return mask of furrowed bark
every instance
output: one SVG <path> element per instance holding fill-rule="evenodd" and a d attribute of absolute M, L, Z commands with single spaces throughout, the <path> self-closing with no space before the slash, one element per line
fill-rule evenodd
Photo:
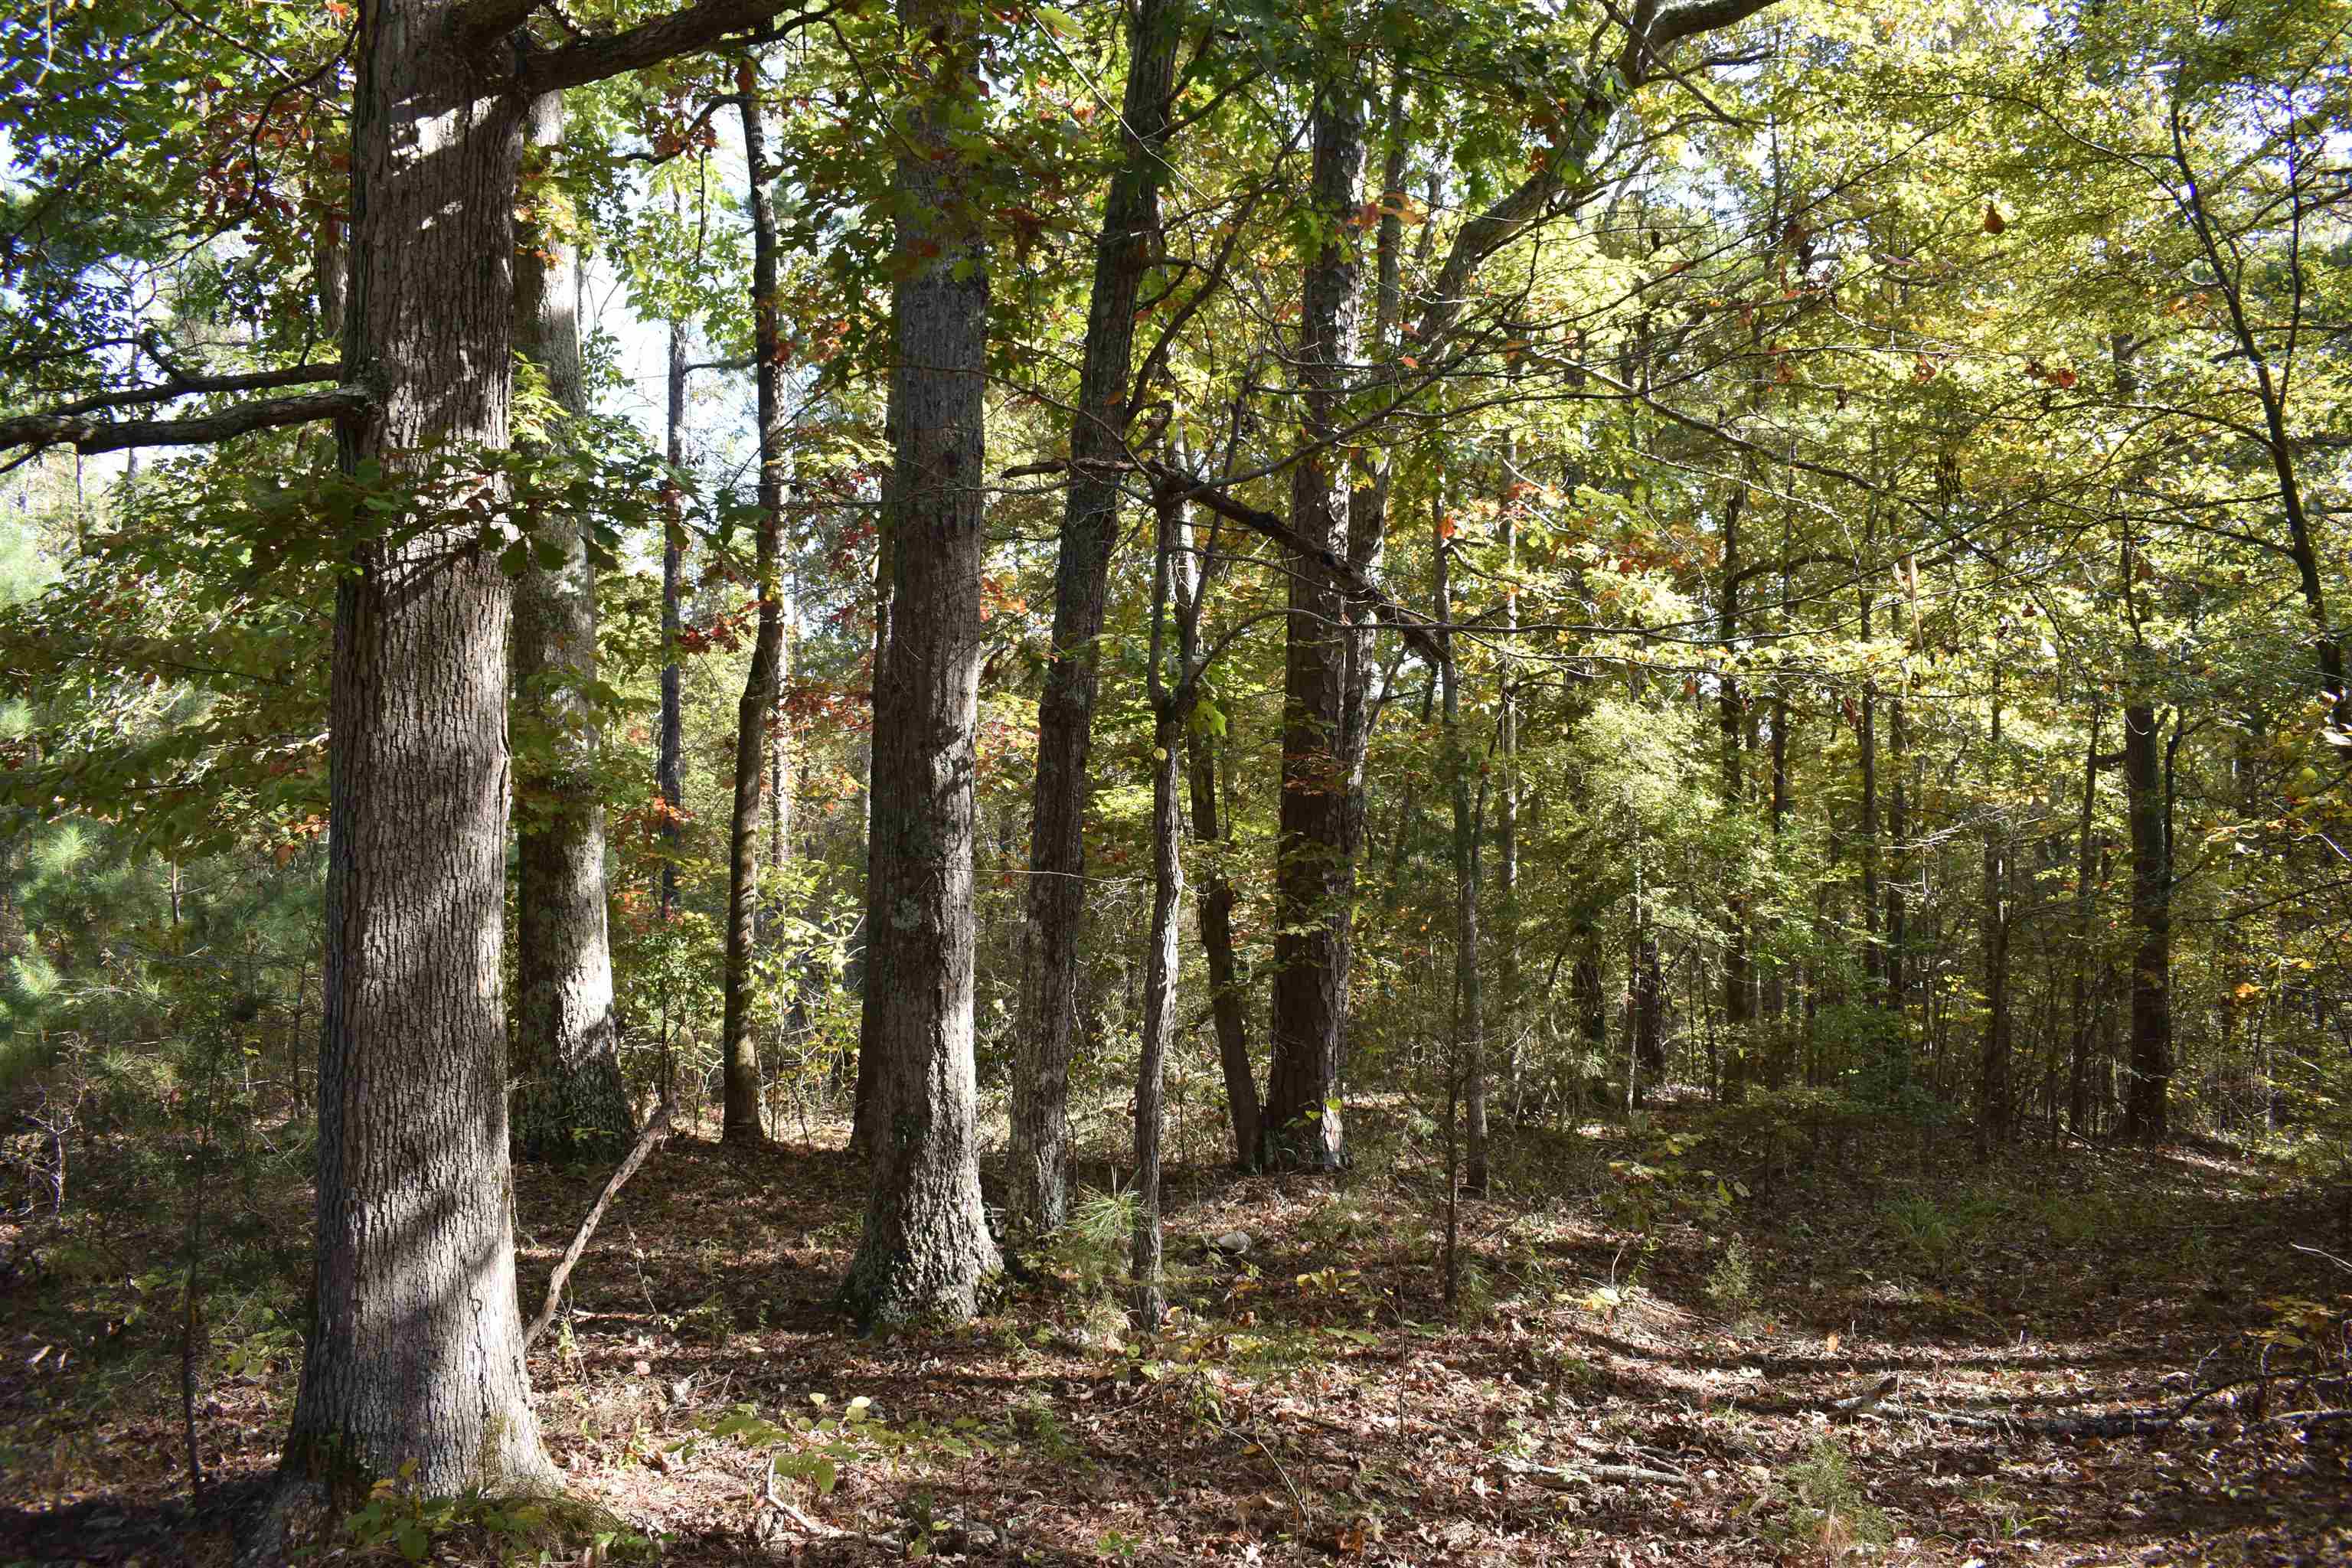
<path fill-rule="evenodd" d="M 874 1169 L 863 1238 L 844 1289 L 845 1304 L 865 1321 L 965 1320 L 975 1310 L 982 1280 L 1002 1262 L 982 1213 L 974 1121 L 972 843 L 982 533 L 988 258 L 971 186 L 975 174 L 947 137 L 951 114 L 980 82 L 972 18 L 948 0 L 900 0 L 899 17 L 929 75 L 905 113 L 894 250 L 894 358 L 889 399 L 894 453 L 889 505 L 895 587 L 892 634 L 875 699 L 870 908 L 866 995 L 875 1082 L 869 1118 Z"/>

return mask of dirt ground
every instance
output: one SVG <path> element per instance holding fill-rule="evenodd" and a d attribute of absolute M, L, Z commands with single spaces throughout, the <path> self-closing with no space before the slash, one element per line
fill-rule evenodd
<path fill-rule="evenodd" d="M 1136 1337 L 1109 1303 L 1120 1242 L 1073 1242 L 964 1329 L 861 1340 L 831 1308 L 862 1217 L 862 1174 L 833 1128 L 745 1155 L 677 1138 L 621 1196 L 574 1279 L 568 1313 L 531 1357 L 544 1438 L 574 1493 L 626 1522 L 602 1546 L 419 1515 L 417 1533 L 348 1540 L 327 1556 L 454 1561 L 597 1560 L 656 1551 L 670 1563 L 854 1564 L 914 1556 L 1029 1563 L 2303 1563 L 2352 1562 L 2352 1423 L 2278 1418 L 2352 1401 L 2346 1381 L 2352 1282 L 2332 1214 L 2251 1163 L 2214 1151 L 2020 1150 L 1980 1175 L 1960 1137 L 1873 1124 L 1775 1128 L 1674 1111 L 1638 1137 L 1618 1125 L 1499 1134 L 1494 1194 L 1462 1203 L 1457 1308 L 1444 1305 L 1440 1167 L 1406 1121 L 1349 1111 L 1370 1152 L 1336 1181 L 1173 1172 L 1169 1250 L 1183 1310 L 1160 1335 Z M 245 1258 L 203 1298 L 194 1432 L 205 1485 L 192 1505 L 181 1398 L 184 1223 L 155 1163 L 101 1147 L 85 1152 L 66 1223 L 21 1215 L 0 1225 L 0 1563 L 226 1563 L 229 1516 L 272 1466 L 299 1361 L 293 1327 L 310 1201 L 295 1163 L 222 1200 L 208 1259 Z M 531 1304 L 604 1173 L 526 1168 L 519 1174 L 524 1299 Z M 2052 1431 L 2052 1417 L 2178 1408 L 2208 1389 L 2181 1425 L 2126 1436 Z M 1089 1209 L 1111 1238 L 1118 1214 L 1098 1198 Z"/>

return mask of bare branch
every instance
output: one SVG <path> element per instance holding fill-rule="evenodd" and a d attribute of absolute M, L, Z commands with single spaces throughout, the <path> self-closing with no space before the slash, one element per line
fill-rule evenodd
<path fill-rule="evenodd" d="M 84 415 L 37 415 L 0 421 L 0 449 L 22 446 L 68 445 L 85 454 L 139 448 L 213 444 L 256 430 L 330 419 L 362 412 L 375 405 L 375 395 L 364 386 L 346 385 L 323 391 L 243 404 L 208 414 L 167 420 L 114 421 L 90 418 Z"/>

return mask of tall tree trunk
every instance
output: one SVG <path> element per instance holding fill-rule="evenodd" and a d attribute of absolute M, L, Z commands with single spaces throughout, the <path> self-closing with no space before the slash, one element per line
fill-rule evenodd
<path fill-rule="evenodd" d="M 1507 1038 L 1508 1101 L 1515 1120 L 1522 1100 L 1522 1068 L 1527 1030 L 1519 1014 L 1522 987 L 1519 948 L 1520 913 L 1518 900 L 1519 841 L 1517 773 L 1518 729 L 1517 694 L 1507 659 L 1499 686 L 1496 743 L 1498 768 L 1495 853 L 1497 896 L 1496 911 L 1496 1017 Z M 1517 647 L 1516 533 L 1514 509 L 1506 506 L 1498 521 L 1498 539 L 1507 574 L 1501 614 L 1505 650 Z"/>
<path fill-rule="evenodd" d="M 2159 776 L 2157 710 L 2150 704 L 2137 702 L 2125 709 L 2123 762 L 2133 855 L 2132 922 L 2137 939 L 2130 985 L 2129 1082 L 2126 1098 L 2123 1136 L 2133 1142 L 2160 1141 L 2167 1135 L 2171 1065 L 2170 952 L 2170 869 L 2166 843 L 2165 803 Z"/>
<path fill-rule="evenodd" d="M 767 163 L 757 67 L 747 58 L 738 66 L 737 89 L 749 174 L 748 199 L 753 238 L 752 307 L 759 462 L 754 581 L 758 609 L 751 658 L 739 708 L 730 846 L 728 932 L 722 982 L 723 1143 L 746 1146 L 764 1142 L 758 1056 L 751 1025 L 751 996 L 759 899 L 758 843 L 770 732 L 780 690 L 782 626 L 781 565 L 784 483 L 783 387 L 777 302 L 779 245 L 767 181 L 775 172 Z"/>
<path fill-rule="evenodd" d="M 313 1317 L 277 1494 L 253 1545 L 267 1552 L 290 1508 L 325 1494 L 362 1495 L 372 1479 L 396 1476 L 419 1493 L 552 1491 L 557 1485 L 532 1414 L 515 1286 L 501 949 L 508 802 L 509 581 L 472 526 L 429 523 L 404 540 L 363 543 L 339 584 L 330 693 L 331 754 Z M 352 109 L 352 271 L 344 363 L 381 391 L 380 411 L 343 421 L 338 447 L 346 473 L 374 460 L 399 475 L 428 450 L 503 449 L 509 437 L 515 205 L 526 101 L 490 88 L 451 36 L 445 0 L 379 0 L 362 10 Z"/>
<path fill-rule="evenodd" d="M 874 793 L 878 746 L 869 735 L 866 800 L 866 845 L 869 873 L 863 925 L 866 946 L 860 962 L 862 1004 L 849 1151 L 853 1153 L 870 1153 L 875 1142 L 871 1120 L 878 1079 L 874 1030 L 878 1019 L 871 988 L 863 984 L 863 975 L 874 954 L 875 935 L 886 917 L 880 900 L 882 886 L 873 879 L 874 847 L 880 836 Z M 891 519 L 886 509 L 877 527 L 875 574 L 875 626 L 869 666 L 877 724 L 879 692 L 891 646 L 895 589 Z"/>
<path fill-rule="evenodd" d="M 1194 677 L 1182 637 L 1178 637 L 1178 676 L 1172 689 L 1164 676 L 1171 593 L 1184 503 L 1171 493 L 1157 498 L 1154 591 L 1150 631 L 1149 693 L 1154 714 L 1152 837 L 1152 896 L 1134 1113 L 1135 1212 L 1131 1246 L 1132 1315 L 1139 1325 L 1156 1326 L 1165 1315 L 1167 1304 L 1162 1278 L 1161 1176 L 1164 1064 L 1171 1034 L 1178 963 L 1177 913 L 1184 885 L 1179 852 L 1182 731 L 1187 726 Z"/>
<path fill-rule="evenodd" d="M 606 908 L 604 813 L 593 776 L 600 740 L 587 688 L 596 679 L 597 588 L 580 518 L 559 510 L 531 518 L 531 558 L 517 580 L 513 640 L 517 728 L 527 739 L 518 771 L 517 1005 L 513 1074 L 518 1083 L 512 1114 L 515 1151 L 525 1158 L 555 1159 L 604 1152 L 627 1142 L 633 1120 L 619 1067 Z M 578 336 L 578 281 L 566 237 L 550 225 L 519 237 L 513 279 L 517 352 L 543 373 L 552 402 L 570 415 L 585 412 Z M 562 94 L 550 92 L 530 105 L 528 139 L 535 163 L 553 156 L 565 132 Z"/>
<path fill-rule="evenodd" d="M 1345 1164 L 1346 1148 L 1339 1103 L 1340 1060 L 1347 1006 L 1356 825 L 1349 707 L 1351 642 L 1345 595 L 1333 577 L 1303 566 L 1290 574 L 1285 688 L 1271 1069 L 1263 1131 L 1268 1164 L 1329 1171 Z M 1336 436 L 1353 346 L 1360 265 L 1344 221 L 1355 206 L 1365 132 L 1352 85 L 1319 90 L 1312 113 L 1313 158 L 1309 201 L 1324 239 L 1303 268 L 1299 375 L 1302 437 L 1312 445 Z M 1307 452 L 1293 468 L 1292 527 L 1311 544 L 1343 557 L 1349 552 L 1349 484 L 1343 457 L 1328 447 Z"/>
<path fill-rule="evenodd" d="M 1056 572 L 1053 641 L 1041 700 L 1023 956 L 1021 1052 L 1013 1084 L 1009 1214 L 1017 1234 L 1034 1237 L 1063 1223 L 1068 1201 L 1068 1073 L 1074 1051 L 1079 937 L 1086 906 L 1082 835 L 1108 569 L 1116 533 L 1120 493 L 1118 469 L 1131 411 L 1130 382 L 1137 302 L 1143 279 L 1157 260 L 1159 203 L 1180 26 L 1177 0 L 1139 0 L 1129 22 L 1130 65 L 1121 110 L 1126 160 L 1110 183 L 1097 245 L 1088 323 L 1070 441 L 1070 473 Z"/>
<path fill-rule="evenodd" d="M 677 909 L 677 858 L 683 846 L 682 788 L 682 670 L 679 659 L 684 533 L 682 498 L 673 487 L 666 510 L 663 560 L 662 632 L 664 660 L 660 675 L 660 708 L 656 784 L 662 801 L 659 913 L 666 923 Z M 667 332 L 666 455 L 673 475 L 672 486 L 681 483 L 685 461 L 684 427 L 688 369 L 685 326 L 673 321 Z"/>
<path fill-rule="evenodd" d="M 1465 1108 L 1461 1191 L 1483 1194 L 1487 1185 L 1483 1000 L 1479 945 L 1480 824 L 1473 786 L 1474 763 L 1461 736 L 1460 676 L 1456 639 L 1452 630 L 1440 630 L 1437 640 L 1444 658 L 1438 673 L 1442 691 L 1441 710 L 1453 811 L 1452 860 L 1454 882 L 1454 981 L 1452 1038 L 1448 1059 L 1448 1142 L 1453 1136 L 1452 1108 L 1458 1089 Z M 1450 580 L 1450 557 L 1441 505 L 1434 527 L 1435 618 L 1442 628 L 1454 620 Z"/>
<path fill-rule="evenodd" d="M 2092 997 L 2094 889 L 2094 822 L 2102 710 L 2095 705 L 2090 719 L 2078 820 L 2077 874 L 2072 936 L 2075 957 L 2072 980 L 2071 1047 L 2066 1118 L 2068 1131 L 2079 1137 L 2088 1137 L 2089 1059 L 2095 1020 Z"/>
<path fill-rule="evenodd" d="M 949 136 L 980 83 L 974 19 L 947 0 L 900 0 L 898 15 L 908 38 L 920 40 L 929 79 L 905 113 L 906 141 L 896 169 L 894 354 L 889 399 L 894 453 L 889 505 L 896 585 L 888 657 L 876 690 L 869 882 L 878 920 L 869 931 L 866 987 L 876 1079 L 869 1119 L 874 1168 L 862 1240 L 844 1290 L 846 1303 L 865 1321 L 963 1320 L 975 1310 L 980 1282 L 1002 1262 L 983 1218 L 978 1179 L 973 1016 L 973 850 L 975 740 L 981 637 L 988 262 L 967 159 Z"/>
<path fill-rule="evenodd" d="M 2010 995 L 2010 939 L 2012 907 L 2010 881 L 2013 874 L 2006 825 L 1997 808 L 1987 821 L 1983 848 L 1980 925 L 1987 1015 L 1977 1082 L 1976 1154 L 1979 1163 L 1989 1161 L 1992 1147 L 2010 1139 L 2013 1115 L 2011 1073 L 2011 1016 Z M 1991 699 L 1988 795 L 1997 795 L 2002 712 L 1999 672 L 1995 669 Z"/>
<path fill-rule="evenodd" d="M 1233 845 L 1221 818 L 1218 794 L 1218 746 L 1226 742 L 1205 734 L 1188 714 L 1181 733 L 1184 749 L 1192 838 L 1211 851 L 1202 862 L 1196 900 L 1196 917 L 1209 976 L 1211 1005 L 1238 1169 L 1255 1169 L 1260 1152 L 1261 1107 L 1246 1024 L 1246 988 L 1236 955 L 1231 918 L 1236 895 L 1221 858 Z M 1195 571 L 1190 531 L 1184 531 L 1181 549 L 1172 562 L 1180 652 L 1183 669 L 1193 670 L 1202 663 L 1200 637 L 1206 596 L 1221 562 L 1213 548 Z"/>
<path fill-rule="evenodd" d="M 1748 1079 L 1753 1016 L 1752 968 L 1748 904 L 1741 858 L 1729 869 L 1725 899 L 1726 941 L 1723 986 L 1727 1042 L 1718 1097 L 1727 1104 L 1745 1100 Z M 1738 832 L 1744 831 L 1747 735 L 1746 696 L 1728 667 L 1719 675 L 1717 709 L 1724 817 Z M 1744 483 L 1726 508 L 1723 538 L 1723 583 L 1718 634 L 1726 648 L 1733 647 L 1738 636 L 1739 524 L 1749 493 Z"/>

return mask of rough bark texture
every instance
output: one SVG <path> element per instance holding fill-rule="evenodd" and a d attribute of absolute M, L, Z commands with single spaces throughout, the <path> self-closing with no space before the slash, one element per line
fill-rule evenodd
<path fill-rule="evenodd" d="M 528 1159 L 600 1157 L 626 1144 L 633 1120 L 619 1067 L 607 920 L 604 814 L 593 773 L 601 740 L 584 689 L 596 676 L 597 611 L 595 577 L 579 518 L 558 511 L 532 519 L 533 558 L 517 580 L 513 637 L 517 729 L 529 742 L 518 771 L 517 1004 L 513 1072 L 518 1082 L 512 1113 L 515 1151 Z M 569 413 L 584 412 L 578 332 L 578 286 L 570 247 L 557 226 L 542 223 L 518 238 L 514 283 L 516 347 L 544 374 L 552 401 Z M 565 131 L 562 96 L 548 93 L 530 109 L 529 140 L 534 156 L 551 156 Z"/>
<path fill-rule="evenodd" d="M 779 246 L 767 181 L 775 172 L 768 165 L 755 68 L 746 61 L 739 69 L 738 89 L 747 160 L 753 247 L 752 307 L 759 459 L 754 584 L 759 606 L 751 658 L 739 707 L 730 845 L 728 933 L 722 983 L 723 1142 L 751 1146 L 763 1142 L 760 1069 L 751 1026 L 751 997 L 759 897 L 758 847 L 769 740 L 780 685 L 782 617 L 780 559 L 784 495 L 783 403 L 777 298 Z"/>
<path fill-rule="evenodd" d="M 1067 1079 L 1074 1048 L 1079 935 L 1085 910 L 1083 826 L 1108 568 L 1117 530 L 1120 476 L 1107 465 L 1121 457 L 1132 403 L 1129 393 L 1137 300 L 1159 247 L 1159 196 L 1179 33 L 1176 0 L 1139 0 L 1129 22 L 1130 66 L 1122 104 L 1127 161 L 1111 180 L 1096 250 L 1091 301 L 1070 444 L 1070 473 L 1056 573 L 1053 641 L 1041 699 L 1024 934 L 1018 1066 L 1013 1082 L 1009 1212 L 1016 1234 L 1038 1235 L 1063 1223 L 1068 1197 Z"/>
<path fill-rule="evenodd" d="M 331 765 L 313 1321 L 272 1520 L 295 1500 L 396 1474 L 424 1492 L 552 1490 L 556 1483 L 531 1412 L 513 1268 L 501 947 L 509 778 L 506 742 L 509 583 L 467 530 L 428 529 L 407 542 L 364 546 L 339 590 L 331 687 Z M 449 44 L 441 0 L 382 0 L 362 10 L 352 119 L 353 239 L 345 363 L 382 392 L 382 416 L 340 428 L 344 467 L 373 458 L 394 468 L 436 441 L 499 449 L 508 439 L 514 210 L 525 103 L 484 93 L 477 68 Z"/>
<path fill-rule="evenodd" d="M 875 1140 L 871 1121 L 877 1084 L 875 1031 L 879 1018 L 872 987 L 863 986 L 857 1059 L 855 1072 L 850 1152 L 870 1153 Z M 877 702 L 890 648 L 895 584 L 890 519 L 887 510 L 878 522 L 875 574 L 875 626 L 869 667 Z M 883 919 L 877 900 L 883 889 L 873 878 L 874 847 L 878 838 L 875 797 L 875 764 L 879 753 L 876 743 L 869 739 L 866 798 L 866 841 L 869 875 L 863 926 L 866 945 L 859 961 L 861 979 L 874 954 L 874 936 Z"/>
<path fill-rule="evenodd" d="M 988 294 L 986 262 L 966 165 L 945 134 L 957 100 L 978 85 L 970 19 L 944 0 L 901 0 L 899 16 L 909 37 L 927 40 L 920 62 L 930 77 L 905 114 L 906 149 L 898 162 L 893 364 L 889 398 L 894 458 L 889 503 L 895 583 L 892 637 L 876 693 L 869 881 L 873 916 L 866 978 L 874 1078 L 872 1184 L 862 1243 L 845 1288 L 845 1303 L 865 1321 L 966 1319 L 976 1308 L 981 1281 L 1001 1264 L 981 1206 L 974 1121 L 972 843 L 984 468 L 983 405 Z"/>
<path fill-rule="evenodd" d="M 1339 1110 L 1341 1044 L 1346 1015 L 1356 820 L 1348 734 L 1350 647 L 1345 591 L 1328 574 L 1301 569 L 1290 575 L 1277 871 L 1272 1067 L 1262 1129 L 1266 1163 L 1295 1168 L 1335 1170 L 1346 1162 L 1343 1122 Z M 1355 205 L 1364 129 L 1350 89 L 1320 93 L 1313 112 L 1312 205 L 1328 236 L 1303 272 L 1299 373 L 1302 437 L 1310 443 L 1330 438 L 1336 429 L 1354 342 L 1359 261 L 1342 221 Z M 1340 453 L 1319 449 L 1302 458 L 1293 469 L 1291 528 L 1313 546 L 1343 556 L 1349 552 L 1349 486 Z"/>

